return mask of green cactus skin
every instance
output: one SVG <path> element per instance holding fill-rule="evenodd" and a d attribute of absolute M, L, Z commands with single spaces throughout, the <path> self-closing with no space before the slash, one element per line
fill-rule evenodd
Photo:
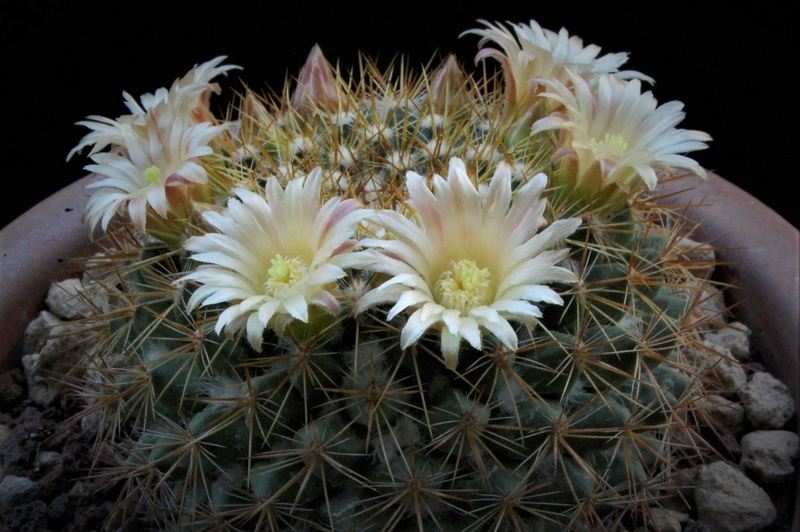
<path fill-rule="evenodd" d="M 696 277 L 666 218 L 678 216 L 640 196 L 611 214 L 587 205 L 577 211 L 565 194 L 552 194 L 548 219 L 577 213 L 587 221 L 569 240 L 569 261 L 581 279 L 577 285 L 559 287 L 564 306 L 543 306 L 544 316 L 536 329 L 519 328 L 520 347 L 515 354 L 487 340 L 482 351 L 464 348 L 457 372 L 446 370 L 432 335 L 403 351 L 399 346 L 400 317 L 387 323 L 385 309 L 374 309 L 357 316 L 349 312 L 288 330 L 282 337 L 265 331 L 263 352 L 256 353 L 243 338 L 218 335 L 212 330 L 220 308 L 184 309 L 193 286 L 175 287 L 173 281 L 196 266 L 185 254 L 131 237 L 132 229 L 122 221 L 112 228 L 113 243 L 89 273 L 107 288 L 113 311 L 92 318 L 97 345 L 77 386 L 94 418 L 99 445 L 115 448 L 119 462 L 108 465 L 109 480 L 124 485 L 113 522 L 145 514 L 154 528 L 250 530 L 596 530 L 633 522 L 647 501 L 647 486 L 661 481 L 676 463 L 672 447 L 693 431 L 688 406 L 703 390 L 695 369 L 681 354 L 703 323 L 691 314 L 692 304 L 707 282 Z M 502 98 L 490 89 L 497 77 L 474 81 L 450 57 L 437 70 L 415 79 L 402 68 L 381 72 L 368 62 L 358 83 L 339 78 L 338 107 L 324 101 L 300 111 L 286 105 L 286 98 L 272 100 L 247 92 L 238 105 L 247 154 L 232 139 L 207 166 L 221 205 L 234 184 L 258 187 L 268 176 L 300 174 L 320 165 L 326 170 L 329 193 L 350 196 L 377 208 L 399 208 L 406 196 L 403 177 L 410 169 L 425 175 L 441 172 L 450 156 L 462 157 L 482 183 L 502 161 L 512 164 L 517 178 L 550 169 L 551 148 L 545 135 L 532 141 L 521 124 L 502 120 Z M 444 93 L 430 82 L 445 69 L 460 89 Z M 368 276 L 342 281 L 342 293 L 354 296 Z"/>

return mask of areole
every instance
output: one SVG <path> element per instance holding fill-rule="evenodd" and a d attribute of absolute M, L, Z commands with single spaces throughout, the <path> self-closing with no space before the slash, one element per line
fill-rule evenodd
<path fill-rule="evenodd" d="M 800 254 L 800 232 L 771 209 L 722 177 L 711 173 L 707 181 L 699 179 L 684 179 L 661 184 L 656 191 L 662 203 L 684 207 L 696 227 L 692 233 L 695 240 L 713 245 L 720 263 L 714 275 L 727 286 L 726 301 L 736 318 L 750 327 L 755 348 L 760 352 L 768 369 L 785 382 L 791 389 L 800 413 Z M 43 307 L 43 301 L 52 282 L 75 274 L 77 264 L 71 260 L 87 256 L 100 244 L 92 239 L 81 216 L 90 194 L 84 188 L 94 177 L 86 176 L 41 202 L 0 231 L 0 295 L 0 365 L 7 367 L 19 359 L 24 329 Z M 797 530 L 800 522 L 800 508 L 795 506 L 792 530 Z"/>

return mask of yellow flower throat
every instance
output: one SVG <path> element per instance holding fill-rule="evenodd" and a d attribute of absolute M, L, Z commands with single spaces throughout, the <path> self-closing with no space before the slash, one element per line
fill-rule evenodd
<path fill-rule="evenodd" d="M 152 165 L 143 171 L 143 176 L 150 182 L 155 185 L 159 185 L 159 178 L 161 172 L 157 165 Z"/>
<path fill-rule="evenodd" d="M 485 305 L 490 303 L 492 285 L 490 271 L 486 268 L 479 268 L 475 261 L 467 259 L 450 262 L 450 268 L 441 274 L 435 285 L 435 297 L 437 302 L 446 308 L 458 310 L 464 315 L 474 308 Z"/>
<path fill-rule="evenodd" d="M 620 135 L 606 133 L 602 140 L 597 141 L 594 137 L 588 142 L 588 146 L 580 144 L 575 147 L 588 147 L 596 157 L 602 158 L 613 159 L 617 158 L 628 149 L 628 145 L 624 138 Z"/>
<path fill-rule="evenodd" d="M 264 285 L 265 291 L 271 296 L 276 296 L 279 291 L 284 288 L 291 288 L 308 273 L 308 267 L 304 261 L 298 257 L 285 259 L 279 254 L 276 255 L 271 261 L 272 267 L 267 270 L 268 277 Z"/>

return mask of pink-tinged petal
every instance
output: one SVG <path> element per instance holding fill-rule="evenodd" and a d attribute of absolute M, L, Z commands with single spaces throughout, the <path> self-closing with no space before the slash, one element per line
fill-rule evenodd
<path fill-rule="evenodd" d="M 338 102 L 338 86 L 333 68 L 324 56 L 319 46 L 315 44 L 310 53 L 299 74 L 297 84 L 291 96 L 290 101 L 291 106 L 305 114 L 319 105 L 335 107 Z"/>
<path fill-rule="evenodd" d="M 380 271 L 391 274 L 410 273 L 428 278 L 432 268 L 424 255 L 420 253 L 412 246 L 398 240 L 376 241 L 371 239 L 367 239 L 361 242 L 362 246 L 380 249 L 380 253 L 383 258 L 378 262 L 372 265 L 376 268 L 372 271 Z"/>
<path fill-rule="evenodd" d="M 353 250 L 358 244 L 358 241 L 350 239 L 342 243 L 337 247 L 328 255 L 332 261 L 336 259 L 337 256 L 345 254 L 350 254 L 349 252 Z M 325 255 L 321 252 L 316 256 L 323 256 Z"/>
<path fill-rule="evenodd" d="M 341 200 L 338 198 L 330 198 L 320 210 L 321 215 L 317 219 L 325 224 L 320 233 L 320 238 L 324 240 L 327 236 L 328 232 L 338 224 L 343 219 L 348 215 L 361 209 L 361 204 L 358 200 L 351 198 Z M 362 219 L 371 214 L 370 210 L 363 210 L 359 215 Z M 353 224 L 347 223 L 346 227 Z M 331 211 L 329 215 L 327 211 Z"/>
<path fill-rule="evenodd" d="M 313 295 L 309 303 L 324 308 L 330 315 L 337 315 L 341 310 L 341 305 L 334 295 L 327 291 L 322 290 Z"/>

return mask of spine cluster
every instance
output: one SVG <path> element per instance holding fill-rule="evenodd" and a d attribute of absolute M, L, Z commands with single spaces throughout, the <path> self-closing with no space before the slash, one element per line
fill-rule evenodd
<path fill-rule="evenodd" d="M 359 78 L 339 75 L 315 47 L 295 84 L 273 99 L 246 91 L 222 120 L 210 113 L 209 96 L 222 89 L 212 79 L 233 69 L 219 59 L 200 65 L 171 87 L 129 102 L 131 116 L 82 123 L 92 130 L 75 150 L 92 146 L 90 170 L 99 174 L 87 212 L 88 221 L 105 229 L 105 251 L 87 261 L 85 271 L 106 294 L 106 308 L 84 322 L 95 337 L 74 384 L 86 403 L 84 422 L 97 432 L 98 449 L 115 458 L 101 468 L 122 492 L 109 526 L 145 519 L 152 527 L 184 529 L 471 530 L 609 529 L 638 520 L 653 486 L 666 482 L 680 461 L 708 450 L 695 428 L 692 406 L 704 392 L 703 361 L 683 355 L 706 323 L 700 308 L 709 265 L 692 259 L 683 240 L 680 213 L 648 198 L 655 181 L 702 169 L 674 152 L 704 148 L 705 133 L 674 129 L 681 105 L 659 106 L 639 89 L 646 75 L 618 72 L 625 54 L 602 56 L 576 39 L 531 25 L 473 30 L 482 37 L 479 59 L 498 59 L 499 73 L 475 79 L 452 57 L 416 76 L 403 69 L 381 71 L 367 60 Z"/>

